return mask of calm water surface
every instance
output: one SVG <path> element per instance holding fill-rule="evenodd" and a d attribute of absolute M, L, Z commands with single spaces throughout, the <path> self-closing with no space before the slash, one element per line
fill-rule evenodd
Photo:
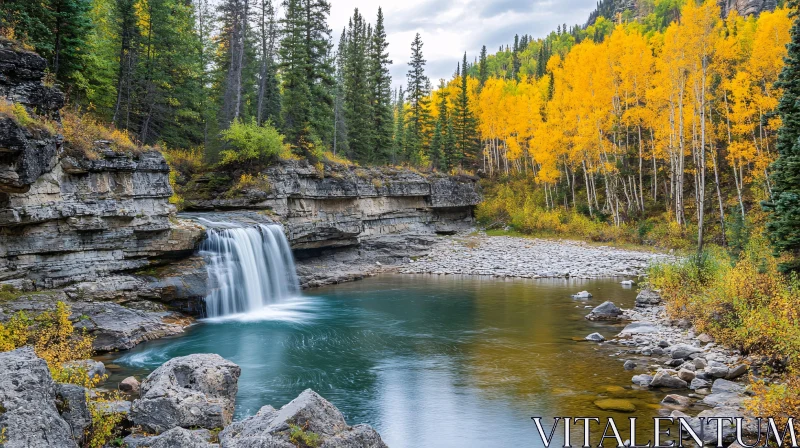
<path fill-rule="evenodd" d="M 610 338 L 622 327 L 585 321 L 586 307 L 610 300 L 622 306 L 632 306 L 636 293 L 612 280 L 505 280 L 477 277 L 387 275 L 311 291 L 311 295 L 253 315 L 222 321 L 206 321 L 190 328 L 184 336 L 145 343 L 112 359 L 112 382 L 131 374 L 145 375 L 172 357 L 198 353 L 216 353 L 242 366 L 237 403 L 237 419 L 253 414 L 266 403 L 279 408 L 310 387 L 340 408 L 350 424 L 367 423 L 376 427 L 389 447 L 542 447 L 530 416 L 614 416 L 621 430 L 628 431 L 627 418 L 634 415 L 646 421 L 657 413 L 659 396 L 651 392 L 630 389 L 630 372 L 623 371 L 620 358 L 609 357 L 617 348 L 574 340 L 596 331 Z M 593 403 L 600 398 L 626 398 L 638 407 L 635 414 L 600 411 Z M 569 294 L 585 289 L 595 294 L 592 300 L 572 300 Z"/>

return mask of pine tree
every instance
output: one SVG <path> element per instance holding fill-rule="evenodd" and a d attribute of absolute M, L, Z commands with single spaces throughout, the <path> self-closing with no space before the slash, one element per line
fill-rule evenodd
<path fill-rule="evenodd" d="M 777 112 L 782 121 L 777 140 L 778 159 L 772 164 L 770 179 L 772 186 L 771 200 L 765 203 L 765 209 L 770 213 L 767 225 L 767 233 L 777 253 L 788 253 L 793 257 L 792 261 L 784 264 L 780 267 L 787 272 L 800 270 L 800 234 L 797 230 L 800 226 L 800 0 L 789 0 L 788 5 L 792 11 L 794 21 L 791 31 L 791 40 L 788 46 L 788 53 L 776 87 L 783 89 L 783 95 L 777 108 Z"/>
<path fill-rule="evenodd" d="M 345 120 L 348 131 L 349 157 L 360 162 L 368 162 L 372 160 L 375 138 L 375 131 L 371 105 L 372 90 L 370 85 L 368 52 L 370 31 L 359 11 L 355 9 L 353 16 L 350 20 L 347 32 L 344 65 L 344 112 Z"/>
<path fill-rule="evenodd" d="M 478 75 L 479 85 L 481 89 L 486 82 L 488 78 L 487 55 L 487 50 L 485 45 L 483 45 L 480 53 L 479 64 L 479 71 Z"/>
<path fill-rule="evenodd" d="M 460 83 L 460 88 L 454 104 L 453 121 L 453 126 L 455 145 L 452 157 L 452 165 L 454 166 L 462 164 L 462 158 L 465 158 L 473 163 L 477 163 L 477 149 L 478 145 L 477 132 L 477 121 L 470 107 L 468 91 L 468 78 L 467 71 L 462 68 Z M 464 62 L 466 62 L 466 52 L 464 55 Z"/>
<path fill-rule="evenodd" d="M 395 121 L 393 146 L 391 158 L 391 163 L 395 164 L 401 159 L 406 152 L 405 143 L 405 93 L 402 86 L 398 89 L 397 99 L 395 103 Z"/>
<path fill-rule="evenodd" d="M 271 0 L 261 0 L 259 14 L 259 20 L 257 30 L 260 43 L 260 67 L 258 79 L 258 90 L 256 106 L 256 122 L 260 125 L 267 122 L 275 124 L 280 119 L 280 92 L 277 75 L 277 65 L 275 60 L 276 46 L 278 42 L 278 30 L 274 7 Z"/>
<path fill-rule="evenodd" d="M 408 101 L 410 108 L 406 121 L 406 135 L 405 140 L 406 159 L 414 163 L 420 163 L 425 155 L 425 127 L 428 114 L 427 109 L 427 97 L 429 81 L 425 75 L 424 70 L 426 61 L 423 56 L 422 51 L 423 44 L 419 33 L 417 33 L 411 46 L 412 52 L 407 79 L 408 86 L 407 91 Z"/>
<path fill-rule="evenodd" d="M 521 68 L 521 64 L 519 56 L 520 48 L 519 36 L 515 35 L 512 54 L 512 69 L 511 78 L 516 79 Z"/>
<path fill-rule="evenodd" d="M 393 142 L 393 117 L 391 99 L 391 75 L 389 69 L 392 62 L 389 58 L 387 37 L 382 9 L 379 7 L 371 44 L 371 50 L 369 56 L 369 75 L 372 92 L 371 98 L 374 136 L 374 150 L 373 162 L 384 163 L 389 159 Z"/>
<path fill-rule="evenodd" d="M 336 68 L 334 98 L 334 128 L 333 151 L 334 155 L 341 153 L 348 154 L 349 150 L 347 126 L 345 116 L 345 77 L 347 50 L 347 30 L 344 28 L 340 37 L 336 54 Z"/>
<path fill-rule="evenodd" d="M 448 124 L 450 122 L 447 102 L 449 94 L 446 89 L 445 79 L 441 79 L 438 89 L 439 95 L 439 102 L 437 106 L 438 117 L 435 124 L 433 136 L 431 142 L 431 160 L 432 166 L 444 171 L 449 170 L 449 159 L 448 154 L 452 149 L 445 146 L 447 138 Z"/>
<path fill-rule="evenodd" d="M 250 0 L 226 0 L 219 6 L 223 16 L 223 26 L 226 54 L 226 59 L 222 66 L 226 71 L 224 82 L 224 89 L 221 114 L 220 115 L 220 127 L 225 130 L 234 120 L 241 119 L 243 114 L 243 76 L 245 61 L 247 25 L 250 18 Z"/>

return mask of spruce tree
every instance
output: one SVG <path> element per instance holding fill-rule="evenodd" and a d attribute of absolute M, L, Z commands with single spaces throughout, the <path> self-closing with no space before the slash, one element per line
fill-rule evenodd
<path fill-rule="evenodd" d="M 334 155 L 341 153 L 348 154 L 349 151 L 347 126 L 345 116 L 345 77 L 347 49 L 347 30 L 344 28 L 340 37 L 336 54 L 336 68 L 334 98 L 334 128 L 333 151 Z"/>
<path fill-rule="evenodd" d="M 478 78 L 479 82 L 479 87 L 480 85 L 481 89 L 486 82 L 488 78 L 487 53 L 486 45 L 483 45 L 480 53 L 479 64 Z"/>
<path fill-rule="evenodd" d="M 311 63 L 308 49 L 305 43 L 306 28 L 304 18 L 302 0 L 286 0 L 284 4 L 285 16 L 282 20 L 282 38 L 279 52 L 281 61 L 283 94 L 281 110 L 282 120 L 282 127 L 287 139 L 297 153 L 304 156 L 310 156 L 313 149 L 312 144 L 314 137 L 311 123 L 312 119 L 311 108 L 311 87 L 306 76 L 308 67 Z"/>
<path fill-rule="evenodd" d="M 393 116 L 391 100 L 391 75 L 389 69 L 392 62 L 389 58 L 387 37 L 382 9 L 379 7 L 371 44 L 369 58 L 369 75 L 372 93 L 371 101 L 374 138 L 374 149 L 373 162 L 384 163 L 389 159 L 393 142 Z"/>
<path fill-rule="evenodd" d="M 426 96 L 427 97 L 429 81 L 425 75 L 424 70 L 426 61 L 423 56 L 422 51 L 423 44 L 419 33 L 417 33 L 411 46 L 412 52 L 407 79 L 407 95 L 410 108 L 406 121 L 406 135 L 405 140 L 406 160 L 416 164 L 421 162 L 425 155 L 425 127 L 428 116 Z"/>
<path fill-rule="evenodd" d="M 405 147 L 405 93 L 402 86 L 398 89 L 397 99 L 395 103 L 395 120 L 393 146 L 391 158 L 391 163 L 395 164 L 401 159 L 406 152 Z"/>
<path fill-rule="evenodd" d="M 439 95 L 439 101 L 437 105 L 437 110 L 438 116 L 435 123 L 434 132 L 431 142 L 431 160 L 432 166 L 446 172 L 449 168 L 448 153 L 451 149 L 445 146 L 449 121 L 449 113 L 447 103 L 449 94 L 446 89 L 445 79 L 441 79 L 438 89 Z"/>
<path fill-rule="evenodd" d="M 278 40 L 278 29 L 274 6 L 271 0 L 261 0 L 260 5 L 257 32 L 260 45 L 260 67 L 258 77 L 258 88 L 256 106 L 256 122 L 260 125 L 268 122 L 273 124 L 277 123 L 280 117 L 280 90 L 277 75 L 277 65 L 275 59 Z"/>
<path fill-rule="evenodd" d="M 370 32 L 362 16 L 356 8 L 348 26 L 346 41 L 344 64 L 344 114 L 348 135 L 349 151 L 348 156 L 357 161 L 364 163 L 371 161 L 374 147 L 374 126 L 372 118 L 371 93 L 367 52 L 369 44 L 369 36 Z"/>
<path fill-rule="evenodd" d="M 477 163 L 478 140 L 477 131 L 477 121 L 470 107 L 468 91 L 468 78 L 467 71 L 462 67 L 460 82 L 460 88 L 454 104 L 453 123 L 455 146 L 452 156 L 452 166 L 461 165 L 463 157 L 473 163 Z M 464 62 L 466 66 L 466 52 L 464 55 Z"/>
<path fill-rule="evenodd" d="M 781 269 L 786 272 L 800 270 L 800 195 L 800 0 L 790 0 L 788 4 L 794 18 L 785 64 L 775 86 L 784 90 L 776 110 L 782 121 L 777 140 L 778 157 L 771 167 L 770 180 L 772 184 L 771 199 L 763 205 L 769 213 L 769 219 L 767 225 L 767 233 L 776 253 L 788 253 L 793 257 L 792 261 L 782 264 Z"/>

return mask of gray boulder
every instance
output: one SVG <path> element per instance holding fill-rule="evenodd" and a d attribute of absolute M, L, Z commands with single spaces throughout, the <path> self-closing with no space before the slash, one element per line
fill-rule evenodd
<path fill-rule="evenodd" d="M 595 342 L 602 342 L 606 340 L 601 334 L 597 333 L 593 333 L 585 337 L 585 340 Z"/>
<path fill-rule="evenodd" d="M 712 384 L 711 382 L 700 378 L 696 378 L 692 380 L 689 386 L 689 388 L 693 390 L 710 388 Z"/>
<path fill-rule="evenodd" d="M 85 430 L 91 423 L 91 416 L 87 400 L 89 392 L 86 388 L 77 385 L 69 384 L 56 384 L 56 406 L 61 416 L 71 428 L 73 438 L 78 442 L 83 439 Z"/>
<path fill-rule="evenodd" d="M 609 301 L 607 301 L 595 308 L 586 317 L 586 319 L 591 320 L 618 320 L 622 314 L 622 310 L 613 303 Z"/>
<path fill-rule="evenodd" d="M 178 427 L 156 436 L 143 436 L 131 435 L 126 437 L 123 441 L 127 448 L 210 448 L 218 446 L 210 444 L 211 433 L 207 430 L 203 429 L 199 430 L 190 430 Z"/>
<path fill-rule="evenodd" d="M 622 330 L 621 335 L 636 334 L 645 334 L 658 333 L 659 329 L 657 325 L 647 322 L 636 322 L 629 324 Z"/>
<path fill-rule="evenodd" d="M 176 427 L 192 427 L 212 429 L 226 427 L 232 420 L 241 369 L 235 364 L 215 354 L 197 354 L 171 359 L 154 371 L 140 385 L 140 399 L 134 400 L 129 417 L 134 423 L 154 432 L 163 432 Z"/>
<path fill-rule="evenodd" d="M 643 387 L 649 387 L 653 379 L 653 376 L 645 374 L 641 374 L 637 375 L 632 376 L 632 382 L 637 385 Z"/>
<path fill-rule="evenodd" d="M 738 393 L 745 393 L 745 387 L 738 383 L 723 379 L 717 379 L 713 382 L 712 389 L 713 393 L 727 392 Z"/>
<path fill-rule="evenodd" d="M 700 348 L 685 344 L 677 344 L 677 345 L 670 347 L 671 355 L 672 359 L 685 359 L 689 358 L 692 354 L 698 353 L 702 351 Z"/>
<path fill-rule="evenodd" d="M 219 434 L 221 448 L 292 448 L 296 446 L 290 441 L 291 426 L 298 428 L 306 435 L 317 439 L 321 443 L 320 448 L 386 448 L 378 433 L 367 425 L 348 426 L 342 414 L 337 408 L 309 388 L 294 400 L 278 410 L 270 406 L 263 407 L 257 414 L 242 421 L 231 424 Z"/>
<path fill-rule="evenodd" d="M 741 364 L 729 370 L 728 375 L 727 373 L 726 379 L 730 380 L 738 378 L 746 374 L 749 369 L 747 365 Z"/>
<path fill-rule="evenodd" d="M 724 366 L 711 366 L 706 368 L 706 372 L 713 378 L 726 378 L 729 373 L 729 367 L 722 365 Z"/>
<path fill-rule="evenodd" d="M 636 307 L 644 307 L 658 305 L 661 303 L 661 298 L 660 294 L 650 289 L 644 289 L 640 291 L 636 298 Z"/>
<path fill-rule="evenodd" d="M 651 387 L 657 387 L 679 389 L 683 389 L 688 387 L 688 384 L 683 380 L 677 377 L 671 375 L 669 370 L 661 370 L 654 376 L 650 384 Z"/>
<path fill-rule="evenodd" d="M 678 377 L 688 383 L 690 383 L 694 380 L 696 376 L 695 372 L 692 371 L 688 369 L 683 368 L 678 371 Z"/>
<path fill-rule="evenodd" d="M 78 448 L 72 437 L 72 428 L 59 414 L 56 408 L 56 388 L 45 361 L 37 357 L 31 347 L 26 347 L 0 354 L 0 427 L 6 428 L 4 448 Z"/>
<path fill-rule="evenodd" d="M 633 370 L 635 369 L 637 365 L 635 361 L 631 360 L 626 360 L 623 365 L 623 368 L 626 370 Z"/>

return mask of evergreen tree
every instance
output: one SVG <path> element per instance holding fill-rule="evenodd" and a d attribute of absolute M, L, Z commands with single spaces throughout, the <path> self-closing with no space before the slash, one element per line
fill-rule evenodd
<path fill-rule="evenodd" d="M 406 153 L 405 144 L 405 93 L 402 86 L 398 90 L 397 98 L 395 105 L 395 118 L 394 135 L 393 148 L 391 158 L 391 163 L 395 164 Z"/>
<path fill-rule="evenodd" d="M 369 75 L 372 92 L 371 104 L 372 106 L 374 139 L 374 150 L 373 162 L 384 163 L 388 160 L 391 153 L 393 142 L 393 116 L 391 100 L 391 75 L 389 69 L 392 62 L 389 58 L 387 37 L 382 9 L 379 7 L 371 44 L 371 50 L 369 56 Z"/>
<path fill-rule="evenodd" d="M 512 55 L 512 67 L 511 78 L 516 79 L 518 75 L 520 68 L 521 68 L 521 64 L 519 56 L 520 48 L 519 36 L 515 35 L 513 48 Z"/>
<path fill-rule="evenodd" d="M 372 90 L 370 85 L 368 51 L 369 43 L 369 30 L 359 11 L 355 9 L 353 16 L 350 20 L 346 37 L 346 46 L 344 64 L 344 113 L 346 125 L 349 132 L 349 157 L 360 162 L 370 162 L 374 151 L 375 133 L 371 104 Z"/>
<path fill-rule="evenodd" d="M 453 166 L 461 165 L 463 157 L 473 163 L 477 163 L 478 138 L 477 135 L 477 121 L 470 107 L 468 92 L 468 78 L 467 71 L 462 68 L 460 83 L 460 88 L 454 104 L 453 121 L 453 128 L 455 144 L 451 162 Z M 466 52 L 464 55 L 464 62 L 466 62 Z"/>
<path fill-rule="evenodd" d="M 267 122 L 276 123 L 280 117 L 280 92 L 277 75 L 277 65 L 275 60 L 276 46 L 278 42 L 278 30 L 274 7 L 271 0 L 261 0 L 259 11 L 258 36 L 260 43 L 260 67 L 258 79 L 258 90 L 256 106 L 256 122 L 260 125 Z"/>
<path fill-rule="evenodd" d="M 446 88 L 445 80 L 441 79 L 438 89 L 439 95 L 439 101 L 437 105 L 438 116 L 434 128 L 434 133 L 431 142 L 431 162 L 432 166 L 446 172 L 449 168 L 448 152 L 452 149 L 445 146 L 447 138 L 448 125 L 450 121 L 449 117 L 449 113 L 447 105 L 448 95 Z"/>
<path fill-rule="evenodd" d="M 787 253 L 792 255 L 792 261 L 781 265 L 784 271 L 800 271 L 800 234 L 797 230 L 800 226 L 800 0 L 789 0 L 788 5 L 792 10 L 794 21 L 791 31 L 791 40 L 788 46 L 788 55 L 776 86 L 784 90 L 777 109 L 782 122 L 777 141 L 778 158 L 771 167 L 772 196 L 770 201 L 765 203 L 765 208 L 770 214 L 767 226 L 767 233 L 777 253 Z"/>
<path fill-rule="evenodd" d="M 298 153 L 313 159 L 317 157 L 322 144 L 333 139 L 333 95 L 334 85 L 332 59 L 329 40 L 330 32 L 326 22 L 330 9 L 330 4 L 325 0 L 284 0 L 285 17 L 282 22 L 283 37 L 280 48 L 281 66 L 283 92 L 281 113 L 286 137 Z"/>
<path fill-rule="evenodd" d="M 222 101 L 222 109 L 220 115 L 220 124 L 222 129 L 226 129 L 234 120 L 241 119 L 243 114 L 243 93 L 244 89 L 243 82 L 245 60 L 247 27 L 250 13 L 250 0 L 226 0 L 219 6 L 222 13 L 225 54 L 226 58 L 221 65 L 226 71 Z"/>
<path fill-rule="evenodd" d="M 479 69 L 478 78 L 480 87 L 482 87 L 486 82 L 488 78 L 487 53 L 486 47 L 487 46 L 483 45 L 480 53 L 479 64 Z"/>
<path fill-rule="evenodd" d="M 334 128 L 333 151 L 334 155 L 341 153 L 348 154 L 349 148 L 347 134 L 347 126 L 344 114 L 345 78 L 347 47 L 347 31 L 343 28 L 336 54 L 336 68 L 334 98 Z"/>
<path fill-rule="evenodd" d="M 411 46 L 412 54 L 409 64 L 409 71 L 407 75 L 407 95 L 410 108 L 406 121 L 406 131 L 405 144 L 406 160 L 419 164 L 425 156 L 425 127 L 429 114 L 427 110 L 427 99 L 429 81 L 425 75 L 424 70 L 426 61 L 423 56 L 422 51 L 423 44 L 419 33 L 417 33 Z"/>

